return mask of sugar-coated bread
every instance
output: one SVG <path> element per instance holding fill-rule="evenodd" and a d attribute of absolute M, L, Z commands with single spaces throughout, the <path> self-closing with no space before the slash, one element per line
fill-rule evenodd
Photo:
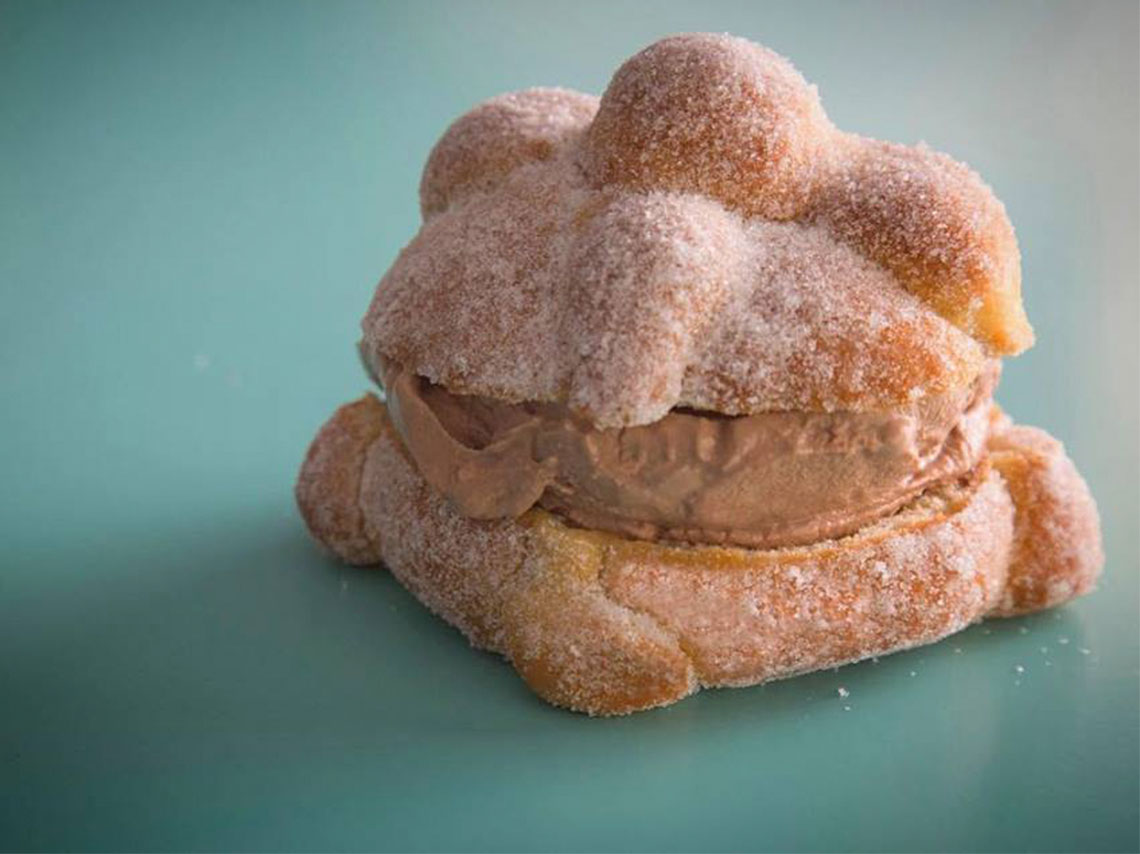
<path fill-rule="evenodd" d="M 911 147 L 848 135 L 836 141 L 834 172 L 818 191 L 814 215 L 831 233 L 889 270 L 903 285 L 943 317 L 998 354 L 1016 354 L 1033 343 L 1033 333 L 1022 306 L 1020 287 L 1020 255 L 1014 231 L 1002 204 L 972 169 L 923 145 Z"/>
<path fill-rule="evenodd" d="M 1096 506 L 1087 486 L 1059 441 L 1038 428 L 1005 424 L 990 440 L 991 460 L 1003 478 L 1017 508 L 1010 579 L 995 612 L 1005 617 L 1045 609 L 1069 600 L 1091 590 L 1104 564 L 1100 526 Z"/>
<path fill-rule="evenodd" d="M 1060 445 L 1038 431 L 1004 426 L 993 439 L 994 468 L 984 465 L 964 481 L 929 491 L 902 511 L 851 536 L 806 547 L 766 551 L 634 541 L 568 526 L 538 508 L 515 520 L 477 521 L 461 516 L 420 478 L 376 397 L 367 396 L 338 410 L 316 437 L 298 480 L 297 499 L 314 536 L 351 563 L 378 556 L 419 600 L 467 635 L 473 644 L 505 654 L 536 694 L 553 703 L 592 714 L 621 714 L 670 703 L 702 687 L 753 684 L 935 641 L 989 614 L 1004 615 L 1051 605 L 1089 589 L 1102 563 L 1095 506 Z"/>
<path fill-rule="evenodd" d="M 364 322 L 363 356 L 375 369 L 384 360 L 402 365 L 456 393 L 480 394 L 509 401 L 561 401 L 603 428 L 652 423 L 677 405 L 734 415 L 777 410 L 877 410 L 911 407 L 917 399 L 962 390 L 974 380 L 987 359 L 982 345 L 936 313 L 885 270 L 817 225 L 744 218 L 703 195 L 670 193 L 614 193 L 591 190 L 575 170 L 536 163 L 516 170 L 494 193 L 477 193 L 426 223 L 381 281 Z"/>
<path fill-rule="evenodd" d="M 801 218 L 811 209 L 817 185 L 828 177 L 834 129 L 823 110 L 815 87 L 809 86 L 787 59 L 746 39 L 707 34 L 688 34 L 661 39 L 623 64 L 613 76 L 583 144 L 582 161 L 594 183 L 644 190 L 671 190 L 705 195 L 745 214 L 778 220 Z"/>
<path fill-rule="evenodd" d="M 916 413 L 972 396 L 998 358 L 1030 347 L 1034 336 L 1021 304 L 1019 246 L 1003 205 L 972 169 L 926 147 L 879 142 L 835 129 L 812 88 L 785 58 L 743 38 L 689 33 L 660 40 L 623 63 L 600 99 L 563 89 L 530 89 L 486 100 L 452 123 L 429 155 L 419 190 L 424 223 L 381 280 L 362 325 L 361 355 L 373 378 L 394 366 L 460 395 L 478 395 L 513 404 L 563 403 L 573 423 L 613 430 L 653 423 L 681 407 L 711 418 L 773 412 Z M 1014 426 L 995 407 L 979 408 L 972 457 L 899 510 L 843 538 L 769 550 L 632 539 L 575 526 L 536 505 L 519 516 L 482 521 L 464 516 L 422 477 L 378 398 L 367 396 L 338 410 L 313 441 L 295 489 L 301 512 L 314 537 L 350 564 L 385 564 L 408 590 L 477 645 L 504 654 L 539 697 L 593 715 L 623 714 L 670 703 L 703 687 L 753 684 L 935 641 L 977 620 L 1049 607 L 1091 590 L 1103 563 L 1096 505 L 1061 445 L 1040 430 Z M 892 441 L 886 433 L 835 441 Z M 430 476 L 438 459 L 416 456 Z"/>
<path fill-rule="evenodd" d="M 455 120 L 429 156 L 420 185 L 424 224 L 380 283 L 363 325 L 363 355 L 367 362 L 395 361 L 456 392 L 520 401 L 568 402 L 601 428 L 651 423 L 676 405 L 734 414 L 793 409 L 869 411 L 910 406 L 918 398 L 965 387 L 988 357 L 1021 352 L 1034 340 L 1021 303 L 1019 251 L 1005 209 L 982 179 L 966 166 L 929 149 L 878 142 L 835 130 L 822 110 L 817 93 L 786 60 L 761 46 L 723 35 L 689 34 L 658 41 L 622 65 L 601 99 L 561 89 L 531 89 L 492 98 Z"/>
<path fill-rule="evenodd" d="M 510 173 L 523 165 L 547 160 L 586 127 L 597 109 L 597 97 L 558 88 L 534 88 L 498 96 L 481 103 L 453 123 L 432 150 L 424 169 L 420 186 L 421 210 L 425 219 L 444 210 L 452 204 L 473 193 L 490 191 Z"/>
<path fill-rule="evenodd" d="M 382 557 L 378 542 L 369 535 L 360 496 L 366 454 L 385 428 L 382 407 L 373 396 L 366 397 L 340 407 L 322 427 L 310 445 L 295 487 L 297 503 L 305 523 L 316 539 L 345 562 L 354 565 L 370 565 L 379 562 Z"/>

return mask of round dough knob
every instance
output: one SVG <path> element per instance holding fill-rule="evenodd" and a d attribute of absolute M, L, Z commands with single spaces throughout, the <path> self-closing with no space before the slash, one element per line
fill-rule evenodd
<path fill-rule="evenodd" d="M 589 122 L 597 108 L 597 97 L 559 88 L 533 88 L 503 95 L 484 101 L 455 121 L 433 148 L 423 172 L 420 188 L 421 211 L 425 219 L 444 210 L 455 201 L 474 192 L 486 192 L 502 182 L 510 172 L 525 164 L 549 159 L 567 139 L 578 134 Z"/>
<path fill-rule="evenodd" d="M 784 57 L 746 40 L 720 35 L 692 34 L 662 39 L 629 60 L 618 70 L 605 93 L 585 143 L 584 164 L 595 185 L 616 184 L 645 190 L 656 189 L 703 193 L 745 214 L 775 219 L 791 219 L 804 214 L 827 166 L 832 126 L 823 111 L 817 93 Z"/>

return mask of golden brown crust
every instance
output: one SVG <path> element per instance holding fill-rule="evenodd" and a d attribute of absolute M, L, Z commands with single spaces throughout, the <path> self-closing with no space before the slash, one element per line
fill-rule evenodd
<path fill-rule="evenodd" d="M 990 353 L 1006 355 L 1021 352 L 1033 343 L 1033 333 L 1023 309 L 1020 290 L 1020 254 L 1012 226 L 1002 204 L 974 171 L 946 156 L 924 146 L 910 147 L 847 135 L 837 146 L 839 165 L 817 194 L 814 213 L 836 235 L 891 271 L 904 286 L 949 321 L 986 345 Z"/>
<path fill-rule="evenodd" d="M 399 364 L 454 392 L 487 395 L 511 402 L 556 401 L 568 404 L 602 428 L 652 423 L 676 405 L 733 414 L 786 410 L 867 411 L 911 407 L 917 399 L 962 390 L 974 380 L 985 360 L 982 346 L 934 312 L 881 268 L 816 226 L 762 221 L 748 222 L 703 196 L 671 194 L 611 194 L 578 184 L 564 186 L 558 163 L 520 168 L 494 195 L 478 194 L 430 220 L 393 265 L 378 288 L 364 323 L 363 355 L 377 371 L 383 361 Z"/>
<path fill-rule="evenodd" d="M 802 548 L 767 551 L 648 543 L 570 527 L 545 511 L 533 510 L 516 520 L 481 522 L 462 517 L 418 475 L 378 401 L 370 397 L 340 409 L 318 435 L 303 469 L 297 493 L 307 520 L 337 518 L 337 524 L 309 524 L 316 537 L 340 552 L 345 542 L 379 543 L 385 564 L 430 609 L 462 630 L 475 645 L 504 653 L 535 692 L 552 703 L 592 714 L 621 714 L 674 702 L 702 686 L 749 685 L 937 640 L 988 614 L 1004 615 L 1049 605 L 1087 590 L 1101 563 L 1095 508 L 1060 447 L 1038 431 L 1012 427 L 994 440 L 995 471 L 983 466 L 962 483 L 931 491 L 897 514 L 850 537 Z M 346 513 L 344 501 L 358 483 L 360 514 Z M 331 516 L 315 506 L 324 499 L 338 508 Z M 315 476 L 313 459 L 324 460 L 319 470 L 340 476 Z"/>
<path fill-rule="evenodd" d="M 511 172 L 525 164 L 547 160 L 590 121 L 597 108 L 597 97 L 558 88 L 534 88 L 498 96 L 483 102 L 454 122 L 434 147 L 424 168 L 420 186 L 421 210 L 425 220 L 468 195 L 493 189 Z"/>
<path fill-rule="evenodd" d="M 378 542 L 366 533 L 360 493 L 366 453 L 380 434 L 387 417 L 383 404 L 374 396 L 367 395 L 358 400 L 341 406 L 321 428 L 309 447 L 295 486 L 295 500 L 311 535 L 347 563 L 357 565 L 375 564 L 381 560 Z"/>
<path fill-rule="evenodd" d="M 993 463 L 1004 479 L 1016 509 L 1013 550 L 1011 558 L 1009 583 L 994 615 L 1011 616 L 1048 608 L 1089 592 L 1093 587 L 1104 563 L 1099 520 L 1096 505 L 1085 483 L 1060 442 L 1039 429 L 1015 425 L 1006 427 L 992 437 L 989 444 Z"/>
<path fill-rule="evenodd" d="M 884 143 L 838 132 L 825 116 L 817 94 L 786 59 L 748 40 L 708 34 L 685 34 L 660 40 L 626 62 L 614 75 L 583 142 L 583 162 L 595 185 L 698 193 L 746 215 L 778 220 L 804 219 L 822 222 L 837 236 L 891 271 L 901 283 L 945 318 L 984 344 L 991 354 L 1015 354 L 1032 344 L 1032 333 L 1020 301 L 1020 254 L 1005 209 L 974 171 L 927 148 Z"/>
<path fill-rule="evenodd" d="M 746 685 L 841 664 L 935 641 L 981 618 L 998 601 L 1005 584 L 1011 534 L 1011 507 L 999 478 L 984 467 L 965 483 L 935 489 L 897 514 L 852 536 L 806 548 L 763 551 L 724 549 L 721 555 L 651 543 L 622 542 L 615 545 L 603 580 L 614 599 L 652 616 L 683 640 L 704 686 Z"/>
<path fill-rule="evenodd" d="M 965 387 L 988 356 L 1018 353 L 1034 340 L 1021 303 L 1019 251 L 1005 208 L 975 172 L 942 154 L 841 133 L 830 124 L 815 93 L 788 61 L 759 45 L 725 36 L 690 34 L 661 40 L 624 63 L 601 99 L 560 89 L 532 89 L 487 100 L 456 121 L 433 148 L 421 180 L 424 225 L 382 280 L 363 325 L 366 361 L 395 361 L 452 390 L 506 399 L 568 402 L 601 428 L 651 423 L 676 405 L 737 415 L 770 410 L 882 410 Z"/>
<path fill-rule="evenodd" d="M 670 190 L 702 194 L 749 215 L 778 220 L 798 219 L 810 209 L 818 182 L 827 175 L 834 129 L 824 113 L 817 93 L 786 59 L 761 46 L 742 40 L 713 35 L 690 34 L 661 39 L 623 64 L 613 76 L 584 142 L 583 160 L 595 183 L 644 190 Z"/>
<path fill-rule="evenodd" d="M 509 593 L 504 611 L 504 653 L 534 693 L 553 704 L 595 714 L 624 714 L 671 703 L 695 691 L 698 685 L 694 667 L 675 634 L 665 630 L 651 618 L 613 600 L 598 582 L 605 556 L 596 548 L 574 537 L 573 530 L 560 525 L 547 515 L 537 515 L 526 522 L 534 528 L 531 539 L 535 555 L 514 590 Z"/>

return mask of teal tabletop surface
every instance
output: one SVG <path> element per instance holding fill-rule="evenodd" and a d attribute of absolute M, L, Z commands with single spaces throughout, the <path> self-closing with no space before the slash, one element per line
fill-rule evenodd
<path fill-rule="evenodd" d="M 1140 816 L 1140 658 L 1138 566 L 1138 173 L 1140 70 L 1137 3 L 649 2 L 52 2 L 0 3 L 0 850 L 790 850 L 1137 851 Z M 978 168 L 1005 202 L 1021 241 L 1026 304 L 1039 344 L 1007 364 L 998 399 L 1013 416 L 1062 438 L 1100 502 L 1108 564 L 1097 592 L 1055 612 L 978 626 L 935 646 L 754 689 L 707 692 L 669 708 L 622 719 L 592 719 L 542 705 L 499 658 L 471 650 L 458 633 L 432 617 L 384 571 L 341 568 L 309 542 L 292 502 L 292 481 L 309 439 L 333 409 L 368 387 L 354 352 L 359 322 L 378 278 L 418 227 L 418 174 L 432 143 L 455 116 L 491 94 L 546 83 L 600 93 L 618 62 L 659 36 L 684 30 L 734 31 L 787 54 L 818 88 L 836 124 L 863 134 L 942 149 Z"/>

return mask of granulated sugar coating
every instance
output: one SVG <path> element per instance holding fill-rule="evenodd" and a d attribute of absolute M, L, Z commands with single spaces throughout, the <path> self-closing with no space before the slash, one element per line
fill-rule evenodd
<path fill-rule="evenodd" d="M 834 129 L 822 109 L 816 89 L 808 85 L 790 63 L 778 54 L 744 39 L 707 34 L 692 34 L 662 39 L 626 62 L 614 75 L 588 133 L 581 158 L 595 184 L 701 193 L 743 213 L 781 220 L 801 217 L 811 206 L 816 187 L 827 178 Z"/>
<path fill-rule="evenodd" d="M 463 195 L 491 189 L 509 173 L 525 163 L 548 159 L 589 122 L 597 108 L 598 98 L 558 88 L 536 88 L 502 95 L 483 102 L 452 124 L 430 154 L 421 179 L 421 209 L 425 219 L 447 208 L 453 199 Z"/>
<path fill-rule="evenodd" d="M 1016 526 L 1034 530 L 1034 536 L 1017 536 L 1017 561 L 1024 569 L 1014 578 L 999 608 L 1001 614 L 1009 616 L 1027 613 L 1054 606 L 1091 589 L 1104 559 L 1099 519 L 1096 513 L 1074 513 L 1072 508 L 1095 507 L 1091 493 L 1061 443 L 1041 430 L 1029 426 L 1009 425 L 990 439 L 991 457 L 994 465 L 1003 476 L 1016 503 L 1026 509 L 1016 517 Z"/>
<path fill-rule="evenodd" d="M 843 134 L 828 121 L 817 94 L 785 59 L 761 47 L 726 35 L 684 35 L 657 42 L 622 65 L 601 100 L 562 89 L 530 89 L 485 101 L 453 124 L 431 152 L 421 182 L 422 227 L 382 279 L 363 323 L 362 358 L 374 377 L 417 374 L 453 393 L 489 396 L 530 418 L 544 401 L 564 404 L 584 437 L 677 416 L 722 426 L 722 414 L 889 411 L 910 430 L 919 414 L 952 411 L 979 382 L 996 382 L 998 359 L 1033 343 L 1020 298 L 1020 258 L 1006 211 L 974 171 L 940 153 Z M 986 617 L 1025 613 L 1058 604 L 1092 589 L 1103 563 L 1096 504 L 1060 444 L 1040 431 L 1013 425 L 990 400 L 987 386 L 981 418 L 955 421 L 959 445 L 979 451 L 951 476 L 926 484 L 861 527 L 781 547 L 703 544 L 697 533 L 638 539 L 575 525 L 557 502 L 493 518 L 471 518 L 412 448 L 399 394 L 388 407 L 372 394 L 340 408 L 316 436 L 297 481 L 296 498 L 312 535 L 348 563 L 382 564 L 426 606 L 462 631 L 475 645 L 502 653 L 537 694 L 555 704 L 592 714 L 621 714 L 671 703 L 703 687 L 746 685 L 840 665 L 935 641 Z M 475 488 L 512 439 L 463 442 L 440 428 L 461 462 L 449 473 Z M 661 445 L 670 477 L 691 478 L 714 453 L 709 441 Z M 828 433 L 820 456 L 889 447 L 893 435 L 885 428 L 861 438 Z M 538 447 L 544 422 L 523 419 L 505 431 Z M 794 435 L 773 456 L 818 453 Z M 933 451 L 955 446 L 944 436 L 914 454 L 916 472 Z M 631 442 L 620 462 L 644 473 L 648 465 Z M 556 479 L 541 489 L 569 489 Z"/>
<path fill-rule="evenodd" d="M 455 122 L 431 153 L 420 190 L 426 223 L 382 281 L 364 323 L 364 358 L 399 362 L 451 390 L 507 399 L 568 402 L 600 427 L 650 423 L 678 405 L 732 414 L 774 410 L 883 410 L 962 387 L 975 377 L 986 356 L 1017 352 L 1033 340 L 1020 303 L 1018 249 L 1004 209 L 976 174 L 942 154 L 843 135 L 827 121 L 815 93 L 787 61 L 764 48 L 727 36 L 691 35 L 659 41 L 624 64 L 601 100 L 560 89 L 533 89 L 488 100 Z"/>
<path fill-rule="evenodd" d="M 1020 299 L 1020 256 L 1014 232 L 1002 204 L 971 169 L 921 144 L 911 147 L 848 136 L 835 146 L 838 157 L 832 180 L 822 184 L 814 215 L 838 238 L 856 247 L 888 270 L 941 315 L 1002 354 L 1017 353 L 1032 344 L 1032 333 Z"/>
<path fill-rule="evenodd" d="M 1000 443 L 1007 464 L 1001 474 L 984 464 L 963 480 L 931 489 L 899 511 L 849 536 L 805 546 L 769 550 L 647 542 L 573 527 L 537 507 L 517 519 L 481 521 L 462 516 L 422 479 L 379 401 L 370 395 L 341 408 L 319 433 L 298 481 L 297 498 L 312 534 L 349 562 L 382 561 L 419 600 L 467 635 L 473 644 L 504 653 L 535 692 L 554 703 L 594 714 L 620 714 L 672 702 L 703 686 L 746 685 L 841 664 L 937 640 L 988 614 L 1015 613 L 1040 605 L 1037 590 L 1043 572 L 1075 596 L 1089 589 L 1100 566 L 1099 546 L 1090 542 L 1050 564 L 1045 549 L 1059 529 L 1088 538 L 1087 520 L 1096 516 L 1090 499 L 1072 495 L 1070 485 L 1053 473 L 1066 467 L 1060 445 L 1036 446 L 1032 437 L 998 424 L 992 443 Z M 1049 518 L 1022 502 L 1028 496 L 1051 509 Z"/>

